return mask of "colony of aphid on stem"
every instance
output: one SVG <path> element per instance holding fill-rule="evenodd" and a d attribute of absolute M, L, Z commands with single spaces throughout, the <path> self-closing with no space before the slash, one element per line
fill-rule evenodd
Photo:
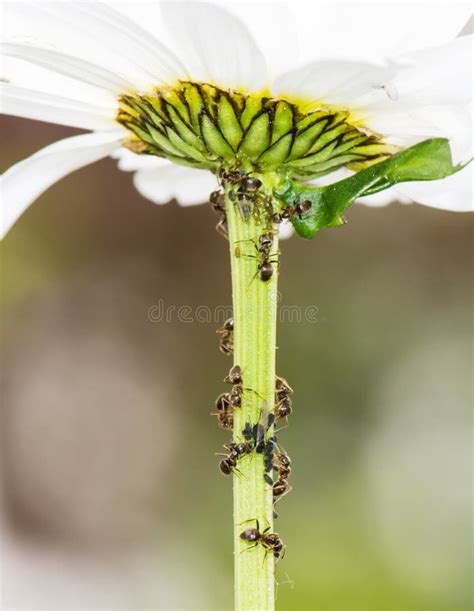
<path fill-rule="evenodd" d="M 277 376 L 275 382 L 275 402 L 270 410 L 265 400 L 261 402 L 259 422 L 253 425 L 247 421 L 241 432 L 244 441 L 240 442 L 231 441 L 223 446 L 226 452 L 218 465 L 224 475 L 236 474 L 241 475 L 238 466 L 243 457 L 254 452 L 263 455 L 264 463 L 264 479 L 267 485 L 272 487 L 273 501 L 274 505 L 292 489 L 288 481 L 291 471 L 291 461 L 285 450 L 278 444 L 276 435 L 273 429 L 275 423 L 283 418 L 287 421 L 292 409 L 291 395 L 293 391 L 285 379 Z M 234 410 L 241 409 L 243 390 L 256 393 L 251 389 L 243 387 L 242 370 L 239 365 L 234 365 L 223 381 L 232 385 L 230 391 L 219 395 L 215 403 L 215 411 L 211 414 L 216 416 L 219 427 L 228 430 L 233 430 L 234 420 Z M 269 527 L 261 533 L 257 522 L 257 528 L 242 531 L 241 538 L 256 545 L 262 545 L 267 552 L 272 551 L 277 562 L 284 556 L 285 547 L 276 533 L 269 533 Z M 228 319 L 218 330 L 221 336 L 219 349 L 225 354 L 232 354 L 233 342 L 233 319 Z M 275 510 L 274 517 L 278 517 Z"/>

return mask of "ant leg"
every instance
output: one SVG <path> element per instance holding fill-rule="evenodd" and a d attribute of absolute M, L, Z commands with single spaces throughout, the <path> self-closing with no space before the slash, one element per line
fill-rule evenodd
<path fill-rule="evenodd" d="M 217 234 L 224 238 L 224 239 L 228 241 L 228 232 L 222 222 L 221 220 L 215 227 L 215 232 L 216 230 Z"/>
<path fill-rule="evenodd" d="M 245 548 L 240 551 L 240 553 L 251 551 L 253 549 L 258 546 L 258 542 L 255 542 L 254 544 Z"/>
<path fill-rule="evenodd" d="M 258 268 L 257 270 L 249 283 L 249 285 L 248 285 L 247 289 L 248 291 L 250 287 L 253 282 L 257 276 L 259 272 Z"/>
<path fill-rule="evenodd" d="M 253 242 L 255 247 L 257 248 L 255 243 L 255 239 L 253 238 L 250 238 L 246 239 L 238 240 L 234 241 L 234 244 L 242 243 L 243 242 Z"/>
<path fill-rule="evenodd" d="M 256 527 L 259 532 L 259 522 L 257 518 L 251 518 L 246 520 L 245 520 L 237 524 L 237 526 L 240 526 L 244 524 L 248 524 L 250 522 L 255 521 L 256 523 Z"/>
<path fill-rule="evenodd" d="M 235 251 L 235 256 L 239 258 L 243 258 L 260 259 L 260 257 L 259 256 L 243 253 L 241 252 L 239 247 L 236 247 L 234 253 Z"/>
<path fill-rule="evenodd" d="M 264 565 L 266 560 L 269 553 L 273 553 L 271 549 L 265 546 L 264 547 L 264 556 L 262 560 L 262 568 Z"/>
<path fill-rule="evenodd" d="M 280 428 L 275 430 L 274 433 L 277 434 L 281 431 L 287 428 L 289 425 L 288 417 L 287 416 L 285 417 L 286 423 L 286 424 Z"/>
<path fill-rule="evenodd" d="M 255 390 L 251 388 L 245 387 L 243 387 L 243 390 L 250 392 L 252 392 L 258 396 L 259 398 L 263 400 L 263 399 L 262 395 Z"/>

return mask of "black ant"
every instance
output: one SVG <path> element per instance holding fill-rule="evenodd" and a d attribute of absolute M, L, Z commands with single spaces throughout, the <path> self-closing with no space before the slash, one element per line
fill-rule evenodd
<path fill-rule="evenodd" d="M 278 479 L 273 485 L 273 494 L 274 502 L 276 502 L 286 494 L 292 490 L 292 486 L 287 482 L 291 472 L 291 460 L 284 450 L 280 448 L 277 454 L 277 465 L 276 469 L 278 472 Z"/>
<path fill-rule="evenodd" d="M 271 260 L 271 251 L 273 244 L 273 234 L 269 232 L 260 235 L 258 239 L 258 246 L 254 241 L 254 245 L 258 256 L 252 255 L 242 255 L 238 246 L 236 249 L 236 256 L 243 256 L 251 258 L 259 258 L 259 262 L 257 271 L 262 281 L 267 281 L 271 279 L 274 271 L 273 264 L 278 263 L 278 260 Z M 277 254 L 273 255 L 277 257 Z"/>
<path fill-rule="evenodd" d="M 218 178 L 221 183 L 226 182 L 230 184 L 239 184 L 246 175 L 243 170 L 228 170 L 224 168 L 220 168 L 217 173 Z"/>
<path fill-rule="evenodd" d="M 228 375 L 224 378 L 224 382 L 234 384 L 238 384 L 242 382 L 242 370 L 240 366 L 238 365 L 234 365 L 230 370 Z"/>
<path fill-rule="evenodd" d="M 240 535 L 240 538 L 250 543 L 255 543 L 254 547 L 259 544 L 263 546 L 267 552 L 272 550 L 276 563 L 283 558 L 285 553 L 286 547 L 280 538 L 277 533 L 270 533 L 270 527 L 268 527 L 262 532 L 260 532 L 258 519 L 255 519 L 256 524 L 256 528 L 245 529 Z"/>
<path fill-rule="evenodd" d="M 242 442 L 238 443 L 232 442 L 223 446 L 230 452 L 220 461 L 219 466 L 220 471 L 225 475 L 229 475 L 235 471 L 236 471 L 237 463 L 240 457 L 253 451 L 253 444 L 246 442 Z"/>
<path fill-rule="evenodd" d="M 228 430 L 233 430 L 233 406 L 231 402 L 229 393 L 223 393 L 216 398 L 215 406 L 217 411 L 210 413 L 213 415 L 217 416 L 218 424 L 219 427 Z"/>
<path fill-rule="evenodd" d="M 276 376 L 276 381 L 275 390 L 277 401 L 275 407 L 275 418 L 277 421 L 283 418 L 287 418 L 292 412 L 292 402 L 290 396 L 293 392 L 293 390 L 289 385 L 285 378 Z"/>
<path fill-rule="evenodd" d="M 224 323 L 216 332 L 220 334 L 221 336 L 219 344 L 219 348 L 222 353 L 229 355 L 233 353 L 234 346 L 233 339 L 233 333 L 234 325 L 233 318 L 228 318 Z"/>
<path fill-rule="evenodd" d="M 221 215 L 219 220 L 215 228 L 220 235 L 226 239 L 228 239 L 228 229 L 226 212 L 225 207 L 225 197 L 223 191 L 219 190 L 214 190 L 210 195 L 209 201 L 214 212 Z"/>
<path fill-rule="evenodd" d="M 274 213 L 271 218 L 273 222 L 278 224 L 286 220 L 290 220 L 296 216 L 300 219 L 309 211 L 313 204 L 310 200 L 304 200 L 299 202 L 292 207 L 287 207 L 283 209 L 280 213 Z"/>
<path fill-rule="evenodd" d="M 285 398 L 289 398 L 289 396 L 293 394 L 293 390 L 284 377 L 276 376 L 275 390 L 277 398 L 280 401 Z"/>
<path fill-rule="evenodd" d="M 229 394 L 229 400 L 233 407 L 241 407 L 241 402 L 242 394 L 244 389 L 242 383 L 242 368 L 238 365 L 234 365 L 230 370 L 228 376 L 224 377 L 224 382 L 232 384 L 232 388 Z"/>
<path fill-rule="evenodd" d="M 237 191 L 229 191 L 229 198 L 236 201 L 242 215 L 245 220 L 249 220 L 252 210 L 252 204 L 256 201 L 260 187 L 262 186 L 262 181 L 255 177 L 250 176 L 242 170 L 227 170 L 222 168 L 218 172 L 218 177 L 221 182 L 226 182 L 231 185 L 238 185 Z"/>

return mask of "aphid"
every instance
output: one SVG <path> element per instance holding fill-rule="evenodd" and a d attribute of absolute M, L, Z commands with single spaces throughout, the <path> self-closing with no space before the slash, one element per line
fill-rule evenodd
<path fill-rule="evenodd" d="M 217 416 L 218 424 L 219 427 L 228 430 L 233 430 L 233 406 L 231 402 L 230 395 L 229 393 L 223 393 L 217 397 L 215 404 L 216 411 L 210 414 Z"/>
<path fill-rule="evenodd" d="M 245 454 L 250 453 L 253 449 L 253 444 L 246 442 L 236 443 L 232 442 L 224 445 L 224 448 L 228 450 L 228 454 L 221 460 L 219 464 L 219 468 L 224 475 L 228 475 L 234 472 L 236 469 L 239 458 Z"/>
<path fill-rule="evenodd" d="M 242 434 L 246 441 L 249 442 L 254 439 L 253 438 L 253 430 L 252 426 L 250 422 L 246 422 L 244 427 L 242 430 Z"/>
<path fill-rule="evenodd" d="M 220 334 L 221 336 L 219 344 L 219 348 L 221 352 L 228 355 L 233 353 L 234 346 L 233 339 L 233 326 L 234 328 L 233 318 L 228 318 L 224 323 L 216 332 Z"/>
<path fill-rule="evenodd" d="M 272 435 L 267 441 L 265 446 L 264 457 L 264 479 L 268 484 L 272 486 L 274 485 L 273 476 L 273 470 L 275 469 L 274 458 L 276 451 L 278 450 L 277 439 L 275 435 Z"/>
<path fill-rule="evenodd" d="M 277 533 L 270 533 L 270 527 L 268 527 L 261 533 L 259 527 L 259 522 L 256 518 L 256 528 L 245 529 L 240 535 L 240 538 L 250 543 L 260 544 L 264 547 L 266 551 L 272 551 L 274 557 L 277 562 L 283 558 L 286 548 Z"/>
<path fill-rule="evenodd" d="M 255 451 L 258 453 L 263 453 L 266 447 L 266 443 L 265 436 L 268 429 L 268 413 L 269 415 L 268 405 L 267 401 L 263 400 L 262 402 L 259 419 L 259 423 L 255 424 L 252 430 L 253 438 L 255 446 Z"/>

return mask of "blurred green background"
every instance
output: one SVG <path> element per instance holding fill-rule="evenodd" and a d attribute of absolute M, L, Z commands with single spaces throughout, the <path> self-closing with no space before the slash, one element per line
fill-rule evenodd
<path fill-rule="evenodd" d="M 215 307 L 231 303 L 227 244 L 213 231 L 216 220 L 209 206 L 152 205 L 135 191 L 129 173 L 120 173 L 111 159 L 86 168 L 61 181 L 37 201 L 6 238 L 3 249 L 3 331 L 2 489 L 4 544 L 4 608 L 56 609 L 228 609 L 232 608 L 231 481 L 218 473 L 216 453 L 227 438 L 209 415 L 231 360 L 218 352 L 214 323 L 150 322 L 147 312 L 162 299 L 165 304 Z M 282 244 L 282 305 L 317 306 L 317 323 L 282 322 L 279 329 L 278 371 L 295 387 L 294 414 L 279 439 L 293 459 L 292 492 L 281 501 L 276 529 L 289 547 L 277 570 L 279 610 L 356 611 L 472 610 L 471 588 L 472 560 L 472 216 L 397 204 L 380 210 L 354 205 L 343 228 L 322 231 L 311 243 L 294 237 Z M 75 130 L 2 116 L 2 169 Z"/>

